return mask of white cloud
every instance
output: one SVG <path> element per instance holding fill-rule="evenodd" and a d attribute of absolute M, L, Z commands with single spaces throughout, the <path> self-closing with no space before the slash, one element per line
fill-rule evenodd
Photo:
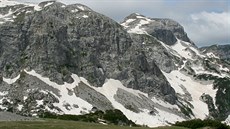
<path fill-rule="evenodd" d="M 193 41 L 199 46 L 203 46 L 211 44 L 217 44 L 226 43 L 230 43 L 230 13 L 228 12 L 223 12 L 219 13 L 213 12 L 200 12 L 202 13 L 191 14 L 190 17 L 191 21 L 184 24 L 186 30 Z"/>

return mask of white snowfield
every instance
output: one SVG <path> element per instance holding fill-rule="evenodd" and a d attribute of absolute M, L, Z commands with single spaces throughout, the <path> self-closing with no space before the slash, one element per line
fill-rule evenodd
<path fill-rule="evenodd" d="M 191 95 L 192 99 L 193 100 L 189 101 L 194 107 L 192 110 L 196 118 L 200 118 L 203 119 L 207 117 L 209 113 L 208 109 L 207 104 L 201 101 L 200 98 L 200 97 L 203 93 L 208 94 L 213 98 L 215 98 L 216 92 L 218 90 L 214 90 L 212 84 L 208 85 L 202 84 L 185 75 L 179 71 L 172 71 L 171 73 L 167 73 L 163 72 L 163 73 L 169 82 L 176 92 L 177 93 L 183 95 L 185 94 L 185 92 L 181 87 L 183 86 Z"/>
<path fill-rule="evenodd" d="M 0 24 L 2 24 L 9 21 L 12 22 L 13 21 L 13 17 L 12 16 L 13 13 L 10 9 L 8 13 L 3 15 L 4 14 L 0 14 Z"/>
<path fill-rule="evenodd" d="M 171 48 L 175 51 L 177 52 L 176 57 L 178 53 L 180 56 L 180 57 L 184 57 L 186 59 L 194 60 L 195 58 L 193 57 L 197 56 L 201 57 L 205 57 L 204 55 L 200 54 L 200 52 L 196 49 L 198 48 L 194 48 L 194 46 L 187 42 L 177 39 L 177 41 L 175 45 L 170 46 L 166 45 L 167 47 Z M 173 54 L 175 55 L 174 52 Z"/>
<path fill-rule="evenodd" d="M 142 26 L 146 25 L 152 22 L 154 22 L 154 20 L 144 17 L 139 14 L 137 14 L 136 19 L 127 19 L 126 21 L 121 24 L 124 28 L 128 28 L 130 27 L 129 24 L 135 21 L 135 22 L 138 21 L 138 24 L 133 28 L 128 29 L 128 33 L 144 34 L 148 34 Z"/>
<path fill-rule="evenodd" d="M 10 78 L 4 78 L 3 76 L 3 81 L 9 84 L 13 84 L 14 83 L 20 78 L 20 73 L 18 76 L 12 79 Z"/>
<path fill-rule="evenodd" d="M 184 119 L 178 116 L 168 112 L 164 111 L 160 109 L 156 108 L 159 113 L 155 116 L 149 114 L 150 111 L 146 109 L 140 109 L 143 111 L 139 113 L 135 113 L 127 109 L 121 104 L 117 102 L 114 98 L 114 95 L 116 95 L 118 89 L 120 88 L 133 94 L 137 96 L 139 96 L 139 94 L 145 95 L 147 98 L 147 94 L 144 93 L 139 91 L 124 87 L 122 83 L 120 81 L 112 79 L 109 79 L 102 87 L 94 88 L 95 89 L 99 92 L 106 96 L 112 103 L 114 107 L 115 108 L 120 110 L 125 114 L 127 118 L 138 124 L 143 125 L 147 125 L 151 127 L 155 127 L 160 126 L 167 125 L 167 122 L 171 122 L 173 123 L 177 121 L 181 121 L 184 120 Z M 157 104 L 159 104 L 166 105 L 170 107 L 173 107 L 173 105 L 169 106 L 171 104 L 161 101 L 162 102 Z M 152 100 L 152 101 L 157 103 L 158 101 L 159 100 L 153 99 Z M 176 105 L 175 108 L 177 108 Z"/>
<path fill-rule="evenodd" d="M 86 9 L 82 6 L 78 6 L 79 9 L 83 11 Z"/>
<path fill-rule="evenodd" d="M 43 6 L 46 7 L 52 5 L 54 2 L 50 2 L 45 5 Z"/>
<path fill-rule="evenodd" d="M 211 52 L 207 53 L 206 52 L 207 57 L 212 58 L 218 58 L 218 59 L 220 58 L 213 53 Z"/>
<path fill-rule="evenodd" d="M 120 103 L 116 101 L 114 97 L 117 93 L 118 89 L 122 89 L 140 98 L 140 94 L 145 96 L 148 97 L 148 95 L 138 90 L 134 90 L 129 88 L 126 88 L 120 81 L 112 79 L 107 79 L 105 83 L 102 87 L 95 87 L 90 85 L 85 78 L 72 74 L 72 78 L 74 79 L 74 82 L 70 84 L 65 82 L 63 85 L 58 85 L 57 83 L 50 81 L 50 79 L 46 77 L 44 77 L 34 71 L 34 70 L 30 71 L 24 70 L 27 74 L 36 77 L 50 86 L 55 88 L 59 90 L 60 97 L 52 93 L 55 97 L 59 98 L 59 103 L 55 103 L 54 106 L 56 106 L 60 108 L 63 112 L 59 112 L 55 110 L 52 110 L 47 107 L 46 108 L 47 110 L 61 114 L 73 114 L 78 115 L 84 113 L 88 113 L 92 110 L 92 105 L 78 97 L 74 95 L 70 95 L 68 94 L 68 90 L 72 90 L 81 82 L 85 83 L 85 84 L 94 89 L 98 92 L 104 95 L 112 104 L 115 109 L 119 109 L 120 110 L 125 114 L 127 118 L 138 124 L 143 125 L 147 125 L 150 127 L 155 127 L 159 126 L 168 125 L 167 122 L 173 123 L 177 121 L 181 121 L 185 119 L 181 117 L 156 107 L 154 108 L 159 112 L 154 116 L 155 115 L 150 115 L 150 110 L 144 109 L 140 109 L 141 111 L 140 113 L 136 113 L 132 111 L 127 109 Z M 168 103 L 158 99 L 154 98 L 150 99 L 155 103 L 156 103 L 160 105 L 169 109 L 174 109 L 178 110 L 179 109 L 176 105 L 172 105 Z M 38 100 L 36 104 L 41 105 L 43 104 L 43 100 Z M 20 110 L 23 108 L 22 105 L 19 105 L 18 108 Z M 72 105 L 78 105 L 79 107 L 80 108 L 76 108 Z M 42 91 L 40 92 L 47 93 L 51 91 L 49 91 Z M 65 105 L 68 105 L 68 109 L 66 109 Z M 16 82 L 16 79 L 14 79 L 14 82 Z M 33 115 L 36 116 L 36 114 Z"/>
<path fill-rule="evenodd" d="M 134 26 L 136 27 L 129 30 L 128 29 L 128 33 L 132 33 L 143 34 L 149 34 L 145 31 L 146 30 L 140 27 L 146 24 L 149 24 L 149 21 L 145 20 L 140 20 L 139 24 L 136 26 Z"/>
<path fill-rule="evenodd" d="M 128 24 L 136 20 L 137 19 L 128 19 L 128 21 L 127 19 L 124 23 L 120 24 L 126 28 L 130 27 L 128 25 Z"/>
<path fill-rule="evenodd" d="M 81 16 L 84 18 L 88 18 L 90 16 L 85 15 Z"/>
<path fill-rule="evenodd" d="M 124 107 L 122 104 L 115 100 L 114 96 L 117 94 L 118 89 L 121 89 L 130 93 L 135 96 L 140 97 L 140 95 L 148 96 L 148 95 L 138 90 L 134 90 L 130 88 L 126 88 L 120 81 L 112 79 L 107 79 L 102 87 L 95 87 L 90 85 L 86 79 L 75 74 L 70 75 L 74 79 L 74 83 L 67 83 L 65 82 L 62 86 L 54 82 L 50 81 L 50 79 L 39 74 L 33 70 L 30 71 L 24 70 L 27 74 L 35 77 L 52 87 L 59 90 L 59 95 L 54 94 L 50 91 L 40 91 L 46 94 L 49 92 L 59 99 L 59 103 L 55 103 L 54 105 L 60 108 L 62 112 L 56 110 L 52 110 L 47 107 L 46 108 L 52 112 L 68 114 L 72 114 L 79 115 L 85 113 L 89 113 L 93 107 L 91 104 L 84 100 L 74 94 L 70 95 L 69 92 L 70 91 L 74 92 L 74 88 L 77 87 L 80 82 L 84 83 L 98 92 L 102 94 L 111 102 L 113 107 L 122 111 L 127 117 L 129 119 L 138 124 L 143 125 L 147 125 L 151 127 L 155 127 L 160 126 L 167 125 L 168 122 L 171 123 L 184 120 L 183 118 L 160 108 L 155 106 L 155 109 L 159 112 L 154 115 L 150 115 L 150 110 L 146 109 L 139 109 L 142 111 L 140 113 L 136 113 Z M 170 46 L 160 41 L 161 45 L 165 47 L 171 54 L 185 60 L 183 60 L 183 65 L 177 70 L 171 71 L 170 73 L 162 72 L 177 94 L 183 97 L 189 92 L 191 99 L 187 101 L 195 107 L 192 110 L 195 116 L 193 117 L 203 119 L 207 117 L 209 113 L 208 109 L 207 104 L 200 99 L 201 95 L 205 94 L 209 94 L 213 99 L 215 105 L 215 100 L 216 90 L 213 89 L 213 84 L 203 84 L 186 75 L 180 71 L 184 66 L 186 68 L 185 63 L 189 60 L 193 61 L 197 59 L 197 57 L 204 58 L 220 58 L 212 53 L 207 53 L 206 55 L 202 55 L 198 49 L 189 43 L 178 39 L 175 45 Z M 145 30 L 143 26 L 155 21 L 137 14 L 136 19 L 128 19 L 121 24 L 125 28 L 129 28 L 127 33 L 145 34 L 149 35 Z M 191 68 L 195 71 L 195 74 L 210 74 L 214 76 L 223 77 L 228 75 L 222 75 L 215 73 L 210 72 L 205 70 L 203 66 L 199 64 L 192 64 Z M 178 105 L 172 105 L 154 97 L 150 98 L 152 102 L 156 103 L 168 109 L 172 109 L 179 110 Z M 8 14 L 0 14 L 0 24 L 8 21 L 12 21 L 13 16 L 10 16 L 14 13 L 10 10 Z M 0 0 L 0 7 L 4 7 L 8 5 L 20 4 L 17 2 L 6 0 Z M 17 77 L 13 78 L 7 78 L 3 77 L 3 81 L 8 84 L 12 84 L 16 82 L 20 77 L 20 73 Z M 33 6 L 35 11 L 39 11 L 43 8 L 34 4 L 30 4 L 26 3 L 27 6 Z M 78 8 L 71 11 L 73 13 L 86 10 L 83 6 L 78 6 Z M 230 71 L 227 67 L 220 66 L 219 69 L 226 72 Z M 43 101 L 40 100 L 36 102 L 39 105 L 43 105 Z M 225 122 L 230 125 L 230 115 Z M 49 2 L 44 7 L 50 6 L 54 2 Z M 88 15 L 84 15 L 77 18 L 88 18 Z M 7 93 L 0 92 L 0 96 L 5 96 Z M 134 22 L 137 22 L 134 27 L 129 25 Z M 23 105 L 19 105 L 18 108 L 20 111 L 23 107 Z M 1 103 L 3 99 L 0 99 L 0 103 Z M 3 108 L 0 104 L 0 108 Z M 23 97 L 26 99 L 26 96 Z M 145 44 L 144 42 L 141 44 Z M 78 107 L 74 106 L 77 105 Z"/>
<path fill-rule="evenodd" d="M 92 105 L 78 97 L 77 97 L 74 95 L 69 95 L 68 93 L 68 89 L 71 90 L 79 84 L 81 80 L 80 79 L 77 75 L 73 74 L 72 75 L 73 80 L 74 78 L 74 82 L 70 84 L 65 82 L 66 83 L 62 85 L 58 85 L 57 83 L 50 81 L 50 79 L 45 77 L 43 77 L 39 74 L 34 71 L 35 70 L 29 71 L 23 70 L 28 74 L 34 76 L 41 80 L 50 86 L 51 86 L 59 90 L 60 92 L 61 97 L 55 96 L 60 99 L 58 100 L 61 102 L 54 104 L 54 106 L 58 106 L 63 112 L 63 113 L 68 114 L 74 114 L 78 115 L 83 113 L 81 112 L 88 112 L 92 109 Z M 66 105 L 70 105 L 71 110 L 69 110 L 64 107 Z M 79 108 L 75 108 L 74 105 L 75 104 L 76 104 L 80 107 Z"/>
<path fill-rule="evenodd" d="M 51 2 L 53 1 L 47 3 L 47 4 L 42 7 L 37 4 L 29 3 L 25 3 L 19 2 L 8 0 L 0 0 L 0 8 L 3 7 L 11 6 L 21 4 L 25 5 L 26 7 L 31 6 L 29 7 L 34 7 L 34 11 L 40 11 L 44 8 L 53 4 L 55 2 Z M 17 16 L 13 15 L 17 10 L 13 12 L 11 10 L 7 13 L 9 14 L 0 14 L 0 24 L 2 24 L 6 22 L 13 22 L 15 17 Z M 30 13 L 30 11 L 29 11 L 25 13 Z"/>
<path fill-rule="evenodd" d="M 76 9 L 71 10 L 72 13 L 78 12 L 80 10 Z"/>
<path fill-rule="evenodd" d="M 230 126 L 230 114 L 228 117 L 224 122 L 225 123 Z"/>
<path fill-rule="evenodd" d="M 31 6 L 29 7 L 34 7 L 34 11 L 41 11 L 42 9 L 51 5 L 55 2 L 51 1 L 47 3 L 42 7 L 37 4 L 29 3 L 24 3 L 8 0 L 0 0 L 0 8 L 3 7 L 16 5 L 20 4 L 24 4 L 26 7 Z M 13 14 L 17 11 L 17 10 L 13 12 L 10 10 L 8 13 L 3 15 L 4 14 L 0 14 L 0 24 L 2 24 L 6 22 L 13 22 L 14 20 L 17 16 Z M 71 10 L 72 13 L 76 13 L 76 12 L 88 10 L 83 6 L 79 5 L 76 9 Z M 84 15 L 80 17 L 76 17 L 79 18 L 87 18 L 90 16 Z M 31 11 L 27 11 L 26 13 L 31 13 Z M 67 6 L 63 5 L 62 5 L 63 8 Z"/>

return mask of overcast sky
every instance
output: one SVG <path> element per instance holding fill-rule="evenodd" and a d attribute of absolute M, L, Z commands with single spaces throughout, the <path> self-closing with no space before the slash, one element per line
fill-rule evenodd
<path fill-rule="evenodd" d="M 57 0 L 66 4 L 79 3 L 84 4 L 88 6 L 92 9 L 109 17 L 119 22 L 120 22 L 127 16 L 132 13 L 136 12 L 149 17 L 158 18 L 170 18 L 177 21 L 184 26 L 185 30 L 190 38 L 194 41 L 197 46 L 205 46 L 213 44 L 230 44 L 230 0 Z M 43 1 L 45 0 L 15 0 L 21 2 L 32 2 L 34 3 Z"/>

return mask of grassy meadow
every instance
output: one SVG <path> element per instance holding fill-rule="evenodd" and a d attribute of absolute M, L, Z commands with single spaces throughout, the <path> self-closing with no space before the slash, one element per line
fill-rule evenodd
<path fill-rule="evenodd" d="M 4 121 L 0 122 L 0 129 L 151 129 L 147 127 L 131 127 L 123 126 L 109 125 L 105 125 L 93 123 L 82 122 L 76 121 L 78 122 L 74 121 L 56 120 L 46 119 L 45 120 L 29 121 Z M 155 129 L 186 129 L 188 128 L 176 127 L 160 127 L 156 128 L 152 128 Z"/>

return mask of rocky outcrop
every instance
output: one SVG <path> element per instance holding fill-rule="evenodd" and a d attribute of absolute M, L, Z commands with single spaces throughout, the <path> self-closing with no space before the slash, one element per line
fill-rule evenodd
<path fill-rule="evenodd" d="M 194 116 L 202 118 L 208 116 L 224 119 L 228 115 L 229 105 L 228 89 L 229 73 L 230 66 L 228 62 L 217 58 L 211 58 L 202 54 L 187 36 L 182 26 L 178 23 L 169 19 L 165 19 L 149 18 L 139 14 L 131 14 L 120 24 L 105 16 L 94 11 L 88 7 L 80 4 L 68 5 L 53 1 L 47 1 L 37 5 L 27 4 L 20 4 L 2 7 L 0 9 L 0 108 L 5 111 L 9 111 L 28 116 L 38 116 L 46 112 L 51 112 L 59 114 L 83 114 L 98 110 L 104 110 L 118 108 L 124 112 L 131 119 L 138 120 L 131 115 L 143 115 L 146 119 L 150 118 L 160 123 L 167 123 L 173 121 L 188 119 Z M 217 84 L 215 79 L 220 79 L 225 76 L 227 80 L 226 84 L 221 81 Z M 216 84 L 217 93 L 209 86 L 205 84 Z M 167 118 L 161 114 L 173 115 L 173 120 L 171 117 Z M 205 102 L 208 106 L 209 112 L 205 109 Z M 204 105 L 200 111 L 199 104 Z M 142 119 L 137 121 L 144 124 Z M 196 92 L 197 87 L 202 88 Z M 222 98 L 218 100 L 215 95 Z"/>
<path fill-rule="evenodd" d="M 221 58 L 222 59 L 228 60 L 229 62 L 230 58 L 230 45 L 226 44 L 228 45 L 214 45 L 200 48 L 201 51 L 204 51 L 202 52 L 206 54 L 208 53 L 212 53 L 217 56 Z"/>
<path fill-rule="evenodd" d="M 176 104 L 177 98 L 174 90 L 169 84 L 154 60 L 146 53 L 149 51 L 142 51 L 142 47 L 135 42 L 121 25 L 109 18 L 92 10 L 82 4 L 66 5 L 58 2 L 50 1 L 41 3 L 34 7 L 31 5 L 18 5 L 17 9 L 13 10 L 14 6 L 6 7 L 8 14 L 11 10 L 13 13 L 9 15 L 10 21 L 4 21 L 0 26 L 0 76 L 7 78 L 16 78 L 19 74 L 23 74 L 14 84 L 8 84 L 2 81 L 0 85 L 3 91 L 10 91 L 8 98 L 13 101 L 19 99 L 20 103 L 15 103 L 13 110 L 25 115 L 36 115 L 36 109 L 40 108 L 39 112 L 45 112 L 47 108 L 56 112 L 61 112 L 62 109 L 58 108 L 54 103 L 59 103 L 57 98 L 62 97 L 59 90 L 52 87 L 35 77 L 27 75 L 23 70 L 25 69 L 28 71 L 34 70 L 41 76 L 46 77 L 60 87 L 64 84 L 75 82 L 71 75 L 72 73 L 87 79 L 92 86 L 101 87 L 105 82 L 105 78 L 111 78 L 119 80 L 123 82 L 124 86 L 145 92 L 151 97 L 156 96 L 172 104 Z M 105 97 L 89 87 L 82 84 L 73 91 L 69 90 L 68 95 L 75 95 L 91 104 L 95 107 L 104 110 L 114 108 L 111 104 Z M 62 105 L 66 111 L 70 107 L 77 107 L 80 105 L 69 105 L 67 103 Z M 23 105 L 23 109 L 19 110 L 17 104 Z M 164 64 L 166 65 L 171 63 L 168 59 Z M 23 96 L 29 97 L 24 101 Z M 42 106 L 37 105 L 39 102 L 43 104 Z M 46 103 L 40 101 L 41 97 Z M 45 94 L 39 93 L 45 90 Z M 36 92 L 31 89 L 37 89 Z M 19 89 L 12 87 L 20 87 Z"/>
<path fill-rule="evenodd" d="M 125 25 L 125 26 L 128 31 L 132 29 L 137 26 L 138 26 L 149 34 L 153 36 L 159 40 L 167 44 L 168 45 L 174 45 L 178 39 L 188 42 L 189 42 L 192 44 L 194 43 L 190 40 L 185 32 L 183 27 L 177 22 L 173 20 L 169 19 L 152 18 L 148 18 L 140 14 L 134 13 L 125 18 L 125 20 L 120 24 Z"/>
<path fill-rule="evenodd" d="M 82 82 L 81 83 L 80 81 L 79 86 L 78 86 L 74 88 L 74 96 L 75 94 L 78 98 L 79 97 L 93 105 L 93 107 L 94 107 L 100 110 L 104 111 L 113 109 L 113 107 L 110 101 L 103 95 L 96 91 L 92 88 L 91 88 Z"/>
<path fill-rule="evenodd" d="M 172 54 L 157 40 L 153 37 L 148 35 L 145 35 L 131 34 L 131 37 L 135 43 L 135 45 L 143 51 L 145 51 L 147 59 L 150 61 L 154 61 L 159 68 L 165 72 L 169 73 L 170 72 L 173 70 L 175 70 L 179 68 L 175 65 L 178 64 L 180 65 L 184 63 L 183 62 L 181 59 L 176 56 Z"/>

